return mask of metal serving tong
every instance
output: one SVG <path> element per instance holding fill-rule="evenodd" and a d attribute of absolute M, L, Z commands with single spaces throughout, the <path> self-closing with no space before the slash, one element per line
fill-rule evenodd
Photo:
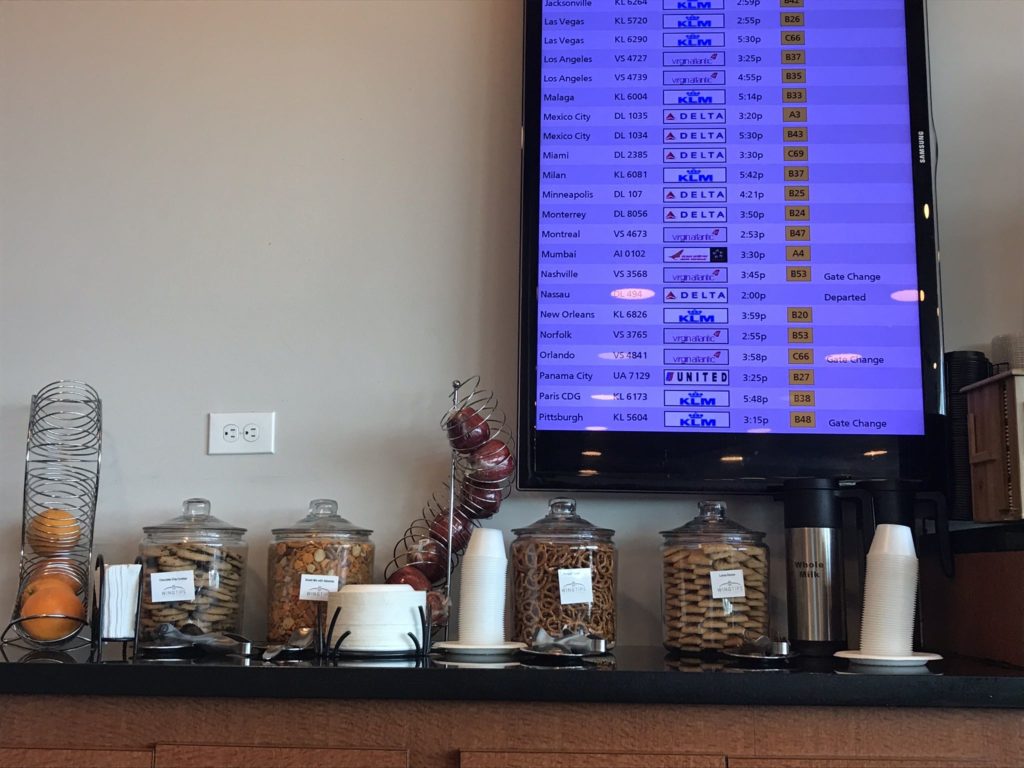
<path fill-rule="evenodd" d="M 788 640 L 782 637 L 772 637 L 746 629 L 742 637 L 743 645 L 738 648 L 724 651 L 725 655 L 736 658 L 754 661 L 785 661 L 799 656 L 793 650 Z"/>
<path fill-rule="evenodd" d="M 531 647 L 532 651 L 556 655 L 567 654 L 582 655 L 603 654 L 607 651 L 605 638 L 579 630 L 574 633 L 568 631 L 561 637 L 557 638 L 552 635 L 542 628 L 538 628 L 534 635 Z"/>
<path fill-rule="evenodd" d="M 252 642 L 243 636 L 234 633 L 224 632 L 203 633 L 201 628 L 194 624 L 189 623 L 177 628 L 168 622 L 158 626 L 155 633 L 157 638 L 155 645 L 158 649 L 160 644 L 189 644 L 202 650 L 207 653 L 228 655 L 251 656 L 255 654 Z"/>

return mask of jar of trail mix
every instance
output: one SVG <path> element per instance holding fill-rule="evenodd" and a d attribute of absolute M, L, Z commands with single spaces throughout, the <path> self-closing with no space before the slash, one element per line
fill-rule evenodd
<path fill-rule="evenodd" d="M 768 635 L 768 549 L 764 542 L 765 534 L 749 530 L 726 518 L 726 503 L 718 501 L 699 502 L 699 516 L 679 528 L 662 532 L 663 579 L 662 592 L 663 624 L 663 644 L 670 650 L 696 653 L 733 649 L 743 645 L 745 637 Z"/>
<path fill-rule="evenodd" d="M 267 630 L 269 643 L 284 643 L 297 627 L 314 627 L 316 620 L 316 601 L 326 599 L 326 591 L 335 591 L 348 584 L 368 584 L 373 580 L 374 546 L 370 539 L 372 531 L 353 524 L 339 515 L 337 502 L 330 499 L 316 499 L 310 502 L 308 514 L 291 526 L 273 529 L 268 554 L 268 599 Z"/>
<path fill-rule="evenodd" d="M 556 498 L 549 501 L 549 514 L 527 527 L 511 531 L 517 537 L 511 545 L 509 559 L 512 572 L 513 626 L 512 640 L 531 644 L 537 630 L 542 628 L 555 637 L 580 631 L 604 638 L 609 649 L 615 645 L 617 555 L 612 539 L 615 531 L 595 526 L 577 515 L 575 499 Z"/>

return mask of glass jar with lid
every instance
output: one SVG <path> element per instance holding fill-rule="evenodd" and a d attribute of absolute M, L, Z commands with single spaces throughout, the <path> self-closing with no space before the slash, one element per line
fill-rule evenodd
<path fill-rule="evenodd" d="M 742 646 L 744 639 L 768 634 L 768 549 L 764 542 L 765 534 L 748 529 L 726 518 L 726 503 L 718 501 L 701 501 L 697 518 L 678 528 L 662 532 L 663 580 L 662 590 L 663 644 L 670 650 L 689 652 L 719 651 Z"/>
<path fill-rule="evenodd" d="M 339 589 L 347 584 L 368 584 L 373 580 L 374 546 L 370 540 L 371 530 L 354 525 L 339 515 L 337 501 L 329 499 L 315 499 L 310 502 L 308 514 L 291 526 L 272 530 L 273 537 L 268 549 L 267 630 L 269 643 L 284 643 L 296 628 L 316 626 L 316 585 L 307 580 L 307 598 L 302 597 L 303 575 L 337 577 L 337 585 L 332 579 L 323 581 L 329 589 Z"/>
<path fill-rule="evenodd" d="M 193 623 L 204 632 L 226 631 L 239 633 L 242 622 L 247 555 L 247 545 L 243 539 L 246 529 L 232 525 L 212 515 L 210 501 L 191 497 L 184 502 L 182 514 L 159 525 L 145 527 L 140 549 L 143 565 L 143 592 L 140 616 L 140 638 L 147 640 L 153 639 L 158 626 L 168 622 L 178 628 Z"/>
<path fill-rule="evenodd" d="M 555 637 L 580 631 L 604 638 L 608 648 L 614 647 L 616 623 L 616 578 L 617 554 L 612 539 L 615 531 L 598 527 L 577 515 L 575 499 L 555 498 L 550 501 L 548 514 L 528 527 L 512 530 L 516 538 L 509 548 L 513 582 L 513 640 L 531 644 L 537 630 L 542 628 Z"/>

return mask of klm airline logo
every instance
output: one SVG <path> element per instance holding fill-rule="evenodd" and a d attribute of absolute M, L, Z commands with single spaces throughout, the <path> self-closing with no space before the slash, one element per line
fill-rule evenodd
<path fill-rule="evenodd" d="M 728 426 L 728 415 L 719 413 L 697 412 L 692 412 L 683 416 L 678 418 L 678 426 L 683 427 L 711 427 L 711 428 Z M 722 423 L 724 417 L 725 423 Z"/>
<path fill-rule="evenodd" d="M 666 394 L 666 405 L 693 408 L 704 408 L 727 407 L 729 403 L 729 393 L 725 391 L 711 391 L 705 390 L 683 391 L 673 390 Z"/>
<path fill-rule="evenodd" d="M 711 47 L 713 42 L 712 40 L 706 36 L 694 33 L 683 36 L 677 39 L 677 46 L 682 47 Z"/>
<path fill-rule="evenodd" d="M 677 20 L 677 28 L 710 28 L 714 26 L 712 20 L 704 16 L 694 15 L 690 15 Z"/>
<path fill-rule="evenodd" d="M 677 97 L 677 103 L 682 104 L 700 105 L 705 104 L 714 104 L 713 97 L 701 91 L 690 91 L 685 94 Z"/>

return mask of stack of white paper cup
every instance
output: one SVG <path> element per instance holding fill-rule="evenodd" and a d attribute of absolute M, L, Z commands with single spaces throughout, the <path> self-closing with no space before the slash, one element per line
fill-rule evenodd
<path fill-rule="evenodd" d="M 502 532 L 497 529 L 475 528 L 461 564 L 461 581 L 458 607 L 459 643 L 481 645 L 499 645 L 505 642 L 504 622 L 507 560 Z"/>
<path fill-rule="evenodd" d="M 861 630 L 860 652 L 864 655 L 886 657 L 905 657 L 912 655 L 914 618 L 918 576 L 918 564 L 911 531 L 906 525 L 882 524 L 877 527 L 867 559 L 864 602 Z"/>

